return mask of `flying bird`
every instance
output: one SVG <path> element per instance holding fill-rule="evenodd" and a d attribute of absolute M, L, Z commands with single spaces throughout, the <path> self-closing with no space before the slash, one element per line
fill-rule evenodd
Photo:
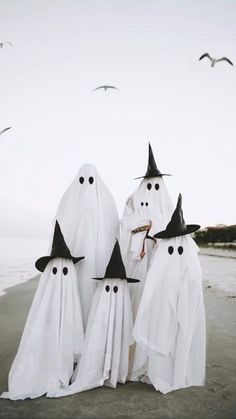
<path fill-rule="evenodd" d="M 8 128 L 4 128 L 4 129 L 0 131 L 0 135 L 1 135 L 8 130 L 12 128 L 10 127 L 6 127 Z"/>
<path fill-rule="evenodd" d="M 5 46 L 3 45 L 8 45 L 12 47 L 14 45 L 10 42 L 0 42 L 0 48 L 3 48 Z"/>
<path fill-rule="evenodd" d="M 106 85 L 100 86 L 92 90 L 95 91 L 100 89 L 104 89 L 104 91 L 108 90 L 109 89 L 114 89 L 118 90 L 115 86 Z"/>
<path fill-rule="evenodd" d="M 211 67 L 215 67 L 213 66 L 218 62 L 225 61 L 229 63 L 229 64 L 233 66 L 233 64 L 227 57 L 223 57 L 219 59 L 213 58 L 207 53 L 205 53 L 198 59 L 201 60 L 206 57 L 211 61 Z"/>

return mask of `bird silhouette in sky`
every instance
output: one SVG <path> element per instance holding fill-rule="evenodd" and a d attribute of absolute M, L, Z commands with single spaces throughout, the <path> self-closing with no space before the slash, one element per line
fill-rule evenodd
<path fill-rule="evenodd" d="M 118 90 L 115 86 L 107 85 L 102 85 L 104 86 L 100 86 L 92 90 L 95 91 L 100 89 L 104 89 L 104 91 L 107 91 L 109 89 L 114 89 Z"/>
<path fill-rule="evenodd" d="M 8 130 L 12 128 L 10 127 L 6 127 L 8 128 L 4 128 L 4 129 L 0 131 L 0 135 L 1 135 Z"/>
<path fill-rule="evenodd" d="M 205 53 L 198 59 L 201 60 L 206 57 L 211 61 L 211 67 L 215 67 L 213 66 L 218 62 L 225 61 L 229 63 L 229 64 L 233 66 L 233 63 L 226 57 L 218 58 L 220 59 L 213 58 L 207 53 Z"/>
<path fill-rule="evenodd" d="M 2 48 L 6 45 L 8 45 L 12 47 L 14 45 L 10 42 L 0 42 L 0 48 Z"/>

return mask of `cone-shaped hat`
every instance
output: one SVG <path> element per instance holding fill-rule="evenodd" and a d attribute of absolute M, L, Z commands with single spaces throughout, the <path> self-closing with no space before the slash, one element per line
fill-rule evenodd
<path fill-rule="evenodd" d="M 122 260 L 119 243 L 117 239 L 116 242 L 112 252 L 111 257 L 106 269 L 105 276 L 102 278 L 94 278 L 92 279 L 102 280 L 107 278 L 108 279 L 113 279 L 111 278 L 118 279 L 116 278 L 122 279 L 126 279 L 128 283 L 129 282 L 141 282 L 137 279 L 129 278 L 126 277 L 126 272 L 125 267 Z"/>
<path fill-rule="evenodd" d="M 57 220 L 56 221 L 53 239 L 52 247 L 50 256 L 44 256 L 38 259 L 35 264 L 36 268 L 40 271 L 43 272 L 49 261 L 53 259 L 54 258 L 63 258 L 72 260 L 74 264 L 81 260 L 82 259 L 84 259 L 84 257 L 74 257 L 72 256 L 68 247 L 65 242 L 63 235 L 61 231 L 60 226 Z"/>
<path fill-rule="evenodd" d="M 186 225 L 183 217 L 182 204 L 182 196 L 183 195 L 179 194 L 176 209 L 175 209 L 171 219 L 166 228 L 166 230 L 164 230 L 154 235 L 155 238 L 170 238 L 192 233 L 200 228 L 200 225 L 191 224 L 187 225 Z"/>
<path fill-rule="evenodd" d="M 161 173 L 159 169 L 157 167 L 155 160 L 150 142 L 149 143 L 149 149 L 148 164 L 146 173 L 144 176 L 138 177 L 135 179 L 146 178 L 159 177 L 166 176 L 170 176 L 170 174 L 165 174 Z"/>

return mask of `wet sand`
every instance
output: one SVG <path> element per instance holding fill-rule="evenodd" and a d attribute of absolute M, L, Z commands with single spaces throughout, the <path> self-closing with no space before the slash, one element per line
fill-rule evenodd
<path fill-rule="evenodd" d="M 118 385 L 116 390 L 104 387 L 77 394 L 60 399 L 49 399 L 42 397 L 34 400 L 14 401 L 0 399 L 0 418 L 24 419 L 31 418 L 64 418 L 101 418 L 105 419 L 116 418 L 120 419 L 131 418 L 140 419 L 165 418 L 182 419 L 186 418 L 197 419 L 217 418 L 222 419 L 236 418 L 236 298 L 215 291 L 206 284 L 204 289 L 207 320 L 207 381 L 205 387 L 193 387 L 176 391 L 167 395 L 163 395 L 155 391 L 153 387 L 142 383 L 128 383 L 124 385 Z M 0 298 L 0 392 L 7 390 L 7 379 L 9 370 L 18 347 L 24 325 L 37 284 L 38 279 L 34 279 L 26 283 L 16 286 L 8 290 L 7 294 Z"/>

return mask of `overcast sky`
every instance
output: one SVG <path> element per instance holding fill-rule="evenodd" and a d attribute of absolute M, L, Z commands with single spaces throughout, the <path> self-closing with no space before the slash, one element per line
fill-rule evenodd
<path fill-rule="evenodd" d="M 236 133 L 236 68 L 222 62 L 211 68 L 208 60 L 197 61 L 201 54 L 207 51 L 215 57 L 228 56 L 236 65 L 236 1 L 209 1 L 127 0 L 123 1 L 23 0 L 0 0 L 0 42 L 10 41 L 15 46 L 0 48 L 0 129 L 13 125 L 11 130 L 0 136 L 0 226 L 11 224 L 14 213 L 22 214 L 22 224 L 32 212 L 31 222 L 40 230 L 42 217 L 50 223 L 62 194 L 83 163 L 93 163 L 116 200 L 120 215 L 126 199 L 138 185 L 139 181 L 133 179 L 146 173 L 148 141 L 151 142 L 159 169 L 174 176 L 164 179 L 174 203 L 180 191 L 183 196 L 184 217 L 187 223 L 198 223 L 204 226 L 220 223 L 231 224 L 236 222 L 235 175 Z M 119 91 L 91 91 L 100 84 L 115 84 Z"/>

